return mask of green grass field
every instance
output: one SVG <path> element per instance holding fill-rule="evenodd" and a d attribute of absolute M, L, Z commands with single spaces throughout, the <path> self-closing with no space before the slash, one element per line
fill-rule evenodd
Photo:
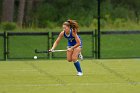
<path fill-rule="evenodd" d="M 0 64 L 0 93 L 139 93 L 140 91 L 140 67 L 139 69 L 140 63 L 140 59 L 118 59 L 110 60 L 84 60 L 81 64 L 81 65 L 83 69 L 84 75 L 80 77 L 76 76 L 75 68 L 74 67 L 72 63 L 69 63 L 65 60 L 41 60 L 21 61 L 1 61 Z"/>

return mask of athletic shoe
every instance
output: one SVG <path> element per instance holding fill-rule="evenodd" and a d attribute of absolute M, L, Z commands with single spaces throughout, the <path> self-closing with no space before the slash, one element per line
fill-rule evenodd
<path fill-rule="evenodd" d="M 78 72 L 77 75 L 78 76 L 82 76 L 84 74 L 82 72 Z"/>
<path fill-rule="evenodd" d="M 78 59 L 79 57 L 82 62 L 83 60 L 83 54 L 82 56 L 81 51 L 78 55 Z"/>

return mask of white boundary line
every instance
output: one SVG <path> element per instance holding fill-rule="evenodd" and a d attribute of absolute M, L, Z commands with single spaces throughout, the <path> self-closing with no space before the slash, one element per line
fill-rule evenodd
<path fill-rule="evenodd" d="M 45 87 L 49 86 L 47 87 L 51 86 L 55 87 L 56 86 L 106 86 L 110 85 L 110 86 L 114 85 L 121 86 L 131 86 L 131 84 L 127 83 L 71 83 L 67 84 L 13 84 L 3 85 L 5 84 L 1 85 L 0 86 L 14 87 L 44 87 L 47 86 Z M 140 86 L 140 82 L 136 82 L 138 86 L 139 84 Z"/>
<path fill-rule="evenodd" d="M 15 70 L 17 69 L 13 70 L 7 70 L 9 69 L 5 70 L 0 70 L 3 71 L 9 71 L 13 72 L 11 71 L 18 72 L 29 72 L 29 71 L 33 72 L 37 72 L 37 70 L 29 69 L 23 69 L 17 70 L 19 69 Z"/>

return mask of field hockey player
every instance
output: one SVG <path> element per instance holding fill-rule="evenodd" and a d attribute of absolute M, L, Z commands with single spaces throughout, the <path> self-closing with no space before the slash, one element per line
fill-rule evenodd
<path fill-rule="evenodd" d="M 82 54 L 81 56 L 82 42 L 80 36 L 77 35 L 78 30 L 79 26 L 78 28 L 78 23 L 74 20 L 67 20 L 67 21 L 63 23 L 63 31 L 61 31 L 59 35 L 53 45 L 51 49 L 49 50 L 52 51 L 56 48 L 56 47 L 62 38 L 63 37 L 64 37 L 68 40 L 67 53 L 67 58 L 68 62 L 74 62 L 74 65 L 77 71 L 77 75 L 80 76 L 84 75 L 83 74 L 80 64 L 80 62 L 78 60 L 78 55 L 82 60 L 83 58 Z"/>

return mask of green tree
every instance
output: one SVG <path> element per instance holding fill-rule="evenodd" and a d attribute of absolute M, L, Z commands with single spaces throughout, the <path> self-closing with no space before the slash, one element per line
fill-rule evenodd
<path fill-rule="evenodd" d="M 133 16 L 133 20 L 136 20 L 138 23 L 140 19 L 140 0 L 111 0 L 111 1 L 114 6 L 121 5 L 118 7 L 122 7 L 125 8 L 126 6 L 129 11 L 134 11 L 134 15 L 136 16 Z M 124 15 L 126 14 L 124 13 L 123 13 Z M 132 14 L 131 13 L 131 15 L 132 15 Z"/>

